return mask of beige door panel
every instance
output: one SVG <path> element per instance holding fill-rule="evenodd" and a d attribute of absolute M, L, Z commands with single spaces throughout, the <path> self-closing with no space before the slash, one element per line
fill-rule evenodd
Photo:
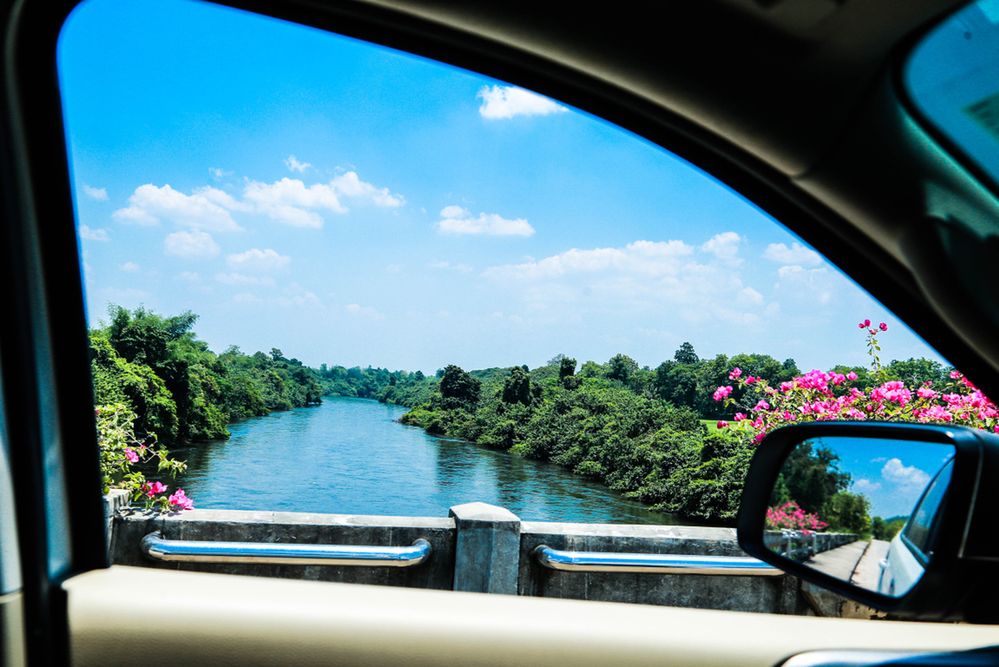
<path fill-rule="evenodd" d="M 815 649 L 867 648 L 886 649 L 955 649 L 999 644 L 999 627 L 814 618 L 422 590 L 387 587 L 260 578 L 116 566 L 83 574 L 66 582 L 73 665 L 77 666 L 149 663 L 168 665 L 407 665 L 573 665 L 755 665 L 769 667 L 798 652 Z"/>

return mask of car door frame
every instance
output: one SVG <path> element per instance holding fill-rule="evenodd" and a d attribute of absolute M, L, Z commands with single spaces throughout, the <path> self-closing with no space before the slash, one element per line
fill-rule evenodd
<path fill-rule="evenodd" d="M 77 1 L 3 0 L 3 115 L 0 130 L 0 193 L 4 214 L 0 274 L 8 292 L 8 316 L 0 328 L 4 411 L 7 417 L 23 584 L 25 643 L 31 662 L 58 664 L 68 660 L 66 597 L 61 583 L 81 573 L 107 567 L 84 308 L 72 195 L 60 101 L 56 47 L 61 26 Z M 234 0 L 222 4 L 322 28 L 474 70 L 542 92 L 601 117 L 666 148 L 727 184 L 814 246 L 908 322 L 936 348 L 971 374 L 984 389 L 999 393 L 995 361 L 962 341 L 955 327 L 920 295 L 911 271 L 894 254 L 873 244 L 866 232 L 829 206 L 818 191 L 666 106 L 573 63 L 573 58 L 527 41 L 516 44 L 469 7 L 460 21 L 443 6 L 423 6 L 413 2 L 346 2 Z M 902 106 L 886 75 L 869 97 L 875 108 L 868 116 L 897 114 Z M 974 182 L 959 179 L 958 191 L 973 200 Z M 570 16 L 572 8 L 566 3 L 546 10 Z"/>

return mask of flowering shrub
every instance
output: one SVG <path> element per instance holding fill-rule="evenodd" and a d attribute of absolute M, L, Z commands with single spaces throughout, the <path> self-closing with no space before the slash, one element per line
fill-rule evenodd
<path fill-rule="evenodd" d="M 888 331 L 888 325 L 882 322 L 875 328 L 868 319 L 858 325 L 866 334 L 867 351 L 871 359 L 872 376 L 878 384 L 862 389 L 856 386 L 857 374 L 813 370 L 773 387 L 764 379 L 744 375 L 740 368 L 733 368 L 728 379 L 734 384 L 720 386 L 714 391 L 713 398 L 739 410 L 732 418 L 732 427 L 746 433 L 755 443 L 759 443 L 768 432 L 784 425 L 799 422 L 825 420 L 856 420 L 900 421 L 962 425 L 999 432 L 999 408 L 956 369 L 949 374 L 950 380 L 945 386 L 935 386 L 930 380 L 908 388 L 902 380 L 885 380 L 879 357 L 880 347 L 878 336 Z M 744 389 L 745 405 L 739 407 L 731 396 L 735 386 Z M 731 424 L 719 420 L 717 428 L 727 428 Z"/>
<path fill-rule="evenodd" d="M 186 463 L 169 458 L 169 452 L 155 443 L 136 439 L 134 432 L 135 413 L 124 403 L 117 403 L 95 407 L 104 493 L 115 487 L 129 491 L 133 502 L 142 501 L 146 509 L 157 509 L 164 511 L 193 509 L 193 502 L 181 488 L 168 496 L 169 487 L 160 481 L 148 481 L 143 470 L 150 470 L 154 464 L 156 471 L 174 477 L 186 469 Z"/>
<path fill-rule="evenodd" d="M 828 527 L 828 523 L 821 521 L 816 513 L 807 513 L 793 501 L 788 501 L 781 505 L 767 509 L 765 520 L 767 528 L 778 530 L 797 530 L 807 535 L 814 531 L 819 531 Z"/>

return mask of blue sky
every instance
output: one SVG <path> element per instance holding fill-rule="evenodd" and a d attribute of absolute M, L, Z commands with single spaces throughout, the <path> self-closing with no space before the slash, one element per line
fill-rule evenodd
<path fill-rule="evenodd" d="M 558 353 L 602 361 L 621 351 L 653 367 L 689 340 L 701 356 L 755 352 L 795 358 L 803 369 L 866 361 L 859 319 L 887 320 L 892 328 L 884 339 L 885 359 L 932 355 L 923 343 L 825 261 L 745 200 L 669 153 L 598 119 L 498 81 L 369 44 L 223 8 L 188 2 L 92 0 L 73 12 L 60 41 L 59 62 L 91 323 L 104 319 L 109 302 L 171 314 L 190 309 L 201 316 L 196 330 L 217 351 L 233 343 L 248 352 L 275 347 L 314 366 L 322 362 L 431 371 L 453 362 L 468 368 L 543 363 Z"/>

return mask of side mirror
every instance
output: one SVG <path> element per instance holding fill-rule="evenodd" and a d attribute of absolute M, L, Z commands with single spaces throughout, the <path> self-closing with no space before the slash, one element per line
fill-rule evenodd
<path fill-rule="evenodd" d="M 999 615 L 995 594 L 999 591 L 999 537 L 992 514 L 999 506 L 999 437 L 974 429 L 928 425 L 858 422 L 815 422 L 786 427 L 770 433 L 761 443 L 751 463 L 738 518 L 738 539 L 744 551 L 785 571 L 869 606 L 913 618 L 993 620 Z"/>

